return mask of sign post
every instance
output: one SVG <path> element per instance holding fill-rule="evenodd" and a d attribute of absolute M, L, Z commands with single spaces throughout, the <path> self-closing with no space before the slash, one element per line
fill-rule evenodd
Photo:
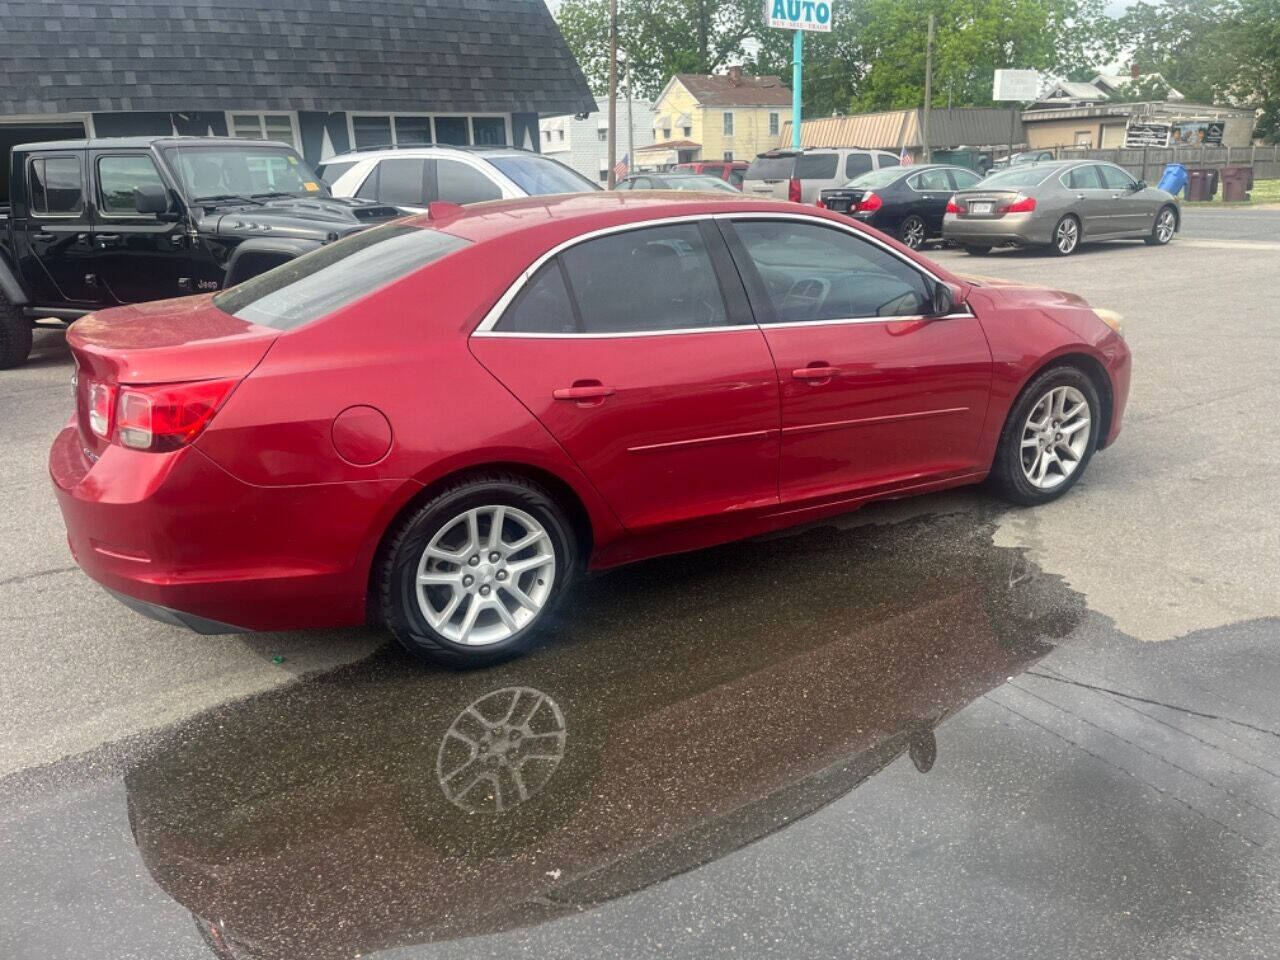
<path fill-rule="evenodd" d="M 801 122 L 802 118 L 803 37 L 804 31 L 831 32 L 832 6 L 830 0 L 764 0 L 764 15 L 768 27 L 793 30 L 792 125 L 792 147 L 797 150 L 802 148 Z"/>
<path fill-rule="evenodd" d="M 1039 82 L 1038 72 L 1034 70 L 997 69 L 993 73 L 993 101 L 1033 101 L 1037 98 Z M 1010 131 L 1008 164 L 1012 164 L 1017 115 L 1018 107 L 1012 106 L 1010 114 Z"/>

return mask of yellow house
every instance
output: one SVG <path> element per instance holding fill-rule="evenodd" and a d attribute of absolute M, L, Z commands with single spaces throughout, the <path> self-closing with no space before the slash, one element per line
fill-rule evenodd
<path fill-rule="evenodd" d="M 654 104 L 654 143 L 636 151 L 636 166 L 641 169 L 665 169 L 679 162 L 698 160 L 751 160 L 759 153 L 775 147 L 782 127 L 791 117 L 791 91 L 775 76 L 748 76 L 736 65 L 721 75 L 676 74 L 668 82 Z"/>

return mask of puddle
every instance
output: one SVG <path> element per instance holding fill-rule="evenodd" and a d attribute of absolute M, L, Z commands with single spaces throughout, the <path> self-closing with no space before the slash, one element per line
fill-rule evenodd
<path fill-rule="evenodd" d="M 1030 564 L 1020 551 L 992 546 L 990 525 L 962 515 L 847 530 L 825 527 L 632 567 L 586 582 L 552 641 L 528 658 L 476 673 L 432 672 L 387 649 L 370 661 L 203 714 L 165 733 L 124 775 L 130 826 L 146 867 L 163 890 L 192 913 L 206 942 L 217 957 L 341 957 L 521 927 L 617 898 L 719 858 L 833 802 L 903 755 L 924 777 L 939 757 L 935 729 L 955 712 L 1035 664 L 1076 627 L 1084 613 L 1083 598 Z"/>

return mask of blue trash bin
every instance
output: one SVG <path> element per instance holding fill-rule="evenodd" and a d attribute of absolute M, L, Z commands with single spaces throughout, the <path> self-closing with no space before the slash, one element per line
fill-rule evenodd
<path fill-rule="evenodd" d="M 1161 179 L 1158 185 L 1160 189 L 1176 195 L 1184 189 L 1188 181 L 1188 174 L 1187 169 L 1183 164 L 1171 163 L 1165 166 Z"/>

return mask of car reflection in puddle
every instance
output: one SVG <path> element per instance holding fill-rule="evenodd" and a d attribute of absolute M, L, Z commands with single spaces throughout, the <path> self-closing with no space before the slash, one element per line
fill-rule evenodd
<path fill-rule="evenodd" d="M 970 515 L 843 531 L 831 527 L 650 563 L 589 582 L 580 590 L 572 622 L 535 655 L 479 673 L 429 673 L 388 651 L 371 661 L 207 713 L 178 727 L 125 775 L 131 826 L 145 862 L 162 889 L 192 912 L 207 942 L 218 957 L 354 957 L 381 949 L 512 929 L 604 902 L 723 856 L 832 802 L 903 754 L 926 773 L 938 757 L 933 729 L 951 714 L 1035 663 L 1080 622 L 1084 602 L 1056 578 L 1040 574 L 1019 552 L 991 546 L 990 531 Z"/>

